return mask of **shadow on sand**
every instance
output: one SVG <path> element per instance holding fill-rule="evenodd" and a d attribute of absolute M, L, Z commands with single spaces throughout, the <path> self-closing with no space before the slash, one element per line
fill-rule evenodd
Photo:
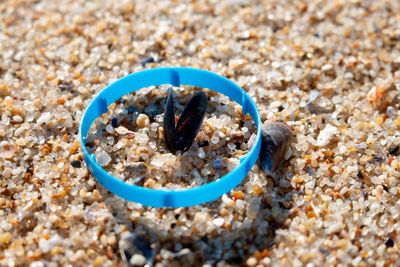
<path fill-rule="evenodd" d="M 266 191 L 273 194 L 262 193 L 258 198 L 258 212 L 250 219 L 245 213 L 240 215 L 236 209 L 229 209 L 232 219 L 229 227 L 216 228 L 206 234 L 201 234 L 194 222 L 194 216 L 197 212 L 206 213 L 208 218 L 215 218 L 222 217 L 220 213 L 221 198 L 214 201 L 193 207 L 176 209 L 172 208 L 153 208 L 143 207 L 142 213 L 151 212 L 155 216 L 151 219 L 143 215 L 131 220 L 131 213 L 142 209 L 141 204 L 135 204 L 133 209 L 127 208 L 129 202 L 115 196 L 98 184 L 101 194 L 107 207 L 113 214 L 118 224 L 124 224 L 132 234 L 129 240 L 124 240 L 126 249 L 119 249 L 118 257 L 130 259 L 133 254 L 141 254 L 148 258 L 148 266 L 158 263 L 170 266 L 196 266 L 207 264 L 214 266 L 220 261 L 225 265 L 243 265 L 248 257 L 255 256 L 261 258 L 269 255 L 269 251 L 274 245 L 276 229 L 285 228 L 285 223 L 290 214 L 293 191 L 293 187 L 285 188 L 280 186 L 279 178 L 273 178 L 267 177 Z M 240 186 L 248 182 L 247 177 Z M 231 197 L 232 192 L 227 195 Z M 185 216 L 185 221 L 181 220 Z"/>

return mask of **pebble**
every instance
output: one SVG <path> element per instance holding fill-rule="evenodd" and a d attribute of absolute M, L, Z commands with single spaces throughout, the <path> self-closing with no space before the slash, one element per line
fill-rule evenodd
<path fill-rule="evenodd" d="M 387 247 L 393 247 L 394 246 L 394 242 L 393 239 L 389 238 L 385 241 L 386 248 Z"/>
<path fill-rule="evenodd" d="M 11 178 L 12 176 L 12 169 L 10 167 L 6 167 L 6 169 L 5 167 L 2 173 L 3 174 L 1 175 L 7 179 Z"/>
<path fill-rule="evenodd" d="M 72 162 L 71 160 L 71 166 L 75 168 L 81 168 L 81 161 L 77 160 L 73 160 Z"/>
<path fill-rule="evenodd" d="M 249 266 L 256 266 L 257 264 L 257 259 L 255 257 L 251 257 L 246 260 L 246 265 Z"/>
<path fill-rule="evenodd" d="M 118 134 L 123 135 L 130 133 L 130 131 L 126 128 L 122 126 L 120 126 L 115 129 L 115 130 Z"/>
<path fill-rule="evenodd" d="M 5 159 L 10 159 L 14 157 L 14 155 L 18 148 L 18 146 L 14 144 L 9 144 L 7 143 L 3 145 L 2 144 L 0 156 L 1 157 Z"/>
<path fill-rule="evenodd" d="M 222 159 L 219 158 L 215 160 L 213 164 L 214 169 L 218 171 L 220 168 L 222 164 Z"/>
<path fill-rule="evenodd" d="M 232 59 L 230 60 L 229 61 L 229 68 L 235 70 L 237 70 L 243 67 L 247 62 L 245 60 L 241 59 Z"/>
<path fill-rule="evenodd" d="M 146 261 L 146 259 L 143 255 L 139 254 L 134 254 L 131 258 L 129 262 L 131 265 L 136 266 L 141 266 L 145 265 Z"/>
<path fill-rule="evenodd" d="M 142 128 L 147 127 L 150 125 L 150 121 L 148 116 L 147 115 L 142 113 L 142 114 L 139 115 L 136 121 L 137 125 Z"/>
<path fill-rule="evenodd" d="M 200 147 L 197 155 L 198 155 L 199 158 L 204 159 L 206 155 L 204 149 L 201 147 Z"/>
<path fill-rule="evenodd" d="M 339 130 L 335 127 L 329 124 L 318 134 L 316 145 L 319 146 L 324 146 L 328 145 L 331 140 L 333 136 L 339 133 Z"/>
<path fill-rule="evenodd" d="M 199 147 L 204 147 L 209 145 L 209 142 L 206 140 L 198 142 Z"/>
<path fill-rule="evenodd" d="M 112 118 L 111 123 L 113 128 L 117 128 L 118 126 L 118 119 L 116 118 Z"/>
<path fill-rule="evenodd" d="M 306 105 L 309 105 L 310 104 L 320 96 L 322 94 L 318 91 L 313 91 L 309 96 L 309 98 L 307 102 L 306 101 Z"/>
<path fill-rule="evenodd" d="M 217 218 L 213 220 L 214 225 L 218 227 L 221 227 L 224 223 L 224 219 L 222 218 Z"/>
<path fill-rule="evenodd" d="M 43 267 L 45 266 L 43 262 L 39 261 L 32 261 L 29 266 L 30 267 Z"/>
<path fill-rule="evenodd" d="M 103 167 L 104 166 L 108 165 L 111 161 L 112 160 L 110 156 L 107 152 L 103 151 L 102 150 L 98 156 L 96 156 L 97 163 L 101 166 Z"/>
<path fill-rule="evenodd" d="M 393 155 L 396 155 L 399 150 L 399 146 L 397 145 L 395 146 L 394 146 L 389 149 L 389 153 Z"/>
<path fill-rule="evenodd" d="M 37 124 L 39 124 L 39 125 L 44 123 L 48 123 L 51 120 L 52 116 L 50 112 L 46 112 L 42 114 L 37 120 Z"/>
<path fill-rule="evenodd" d="M 147 58 L 143 60 L 140 62 L 143 68 L 144 67 L 145 67 L 146 64 L 153 63 L 157 61 L 152 57 L 148 57 L 150 58 Z"/>

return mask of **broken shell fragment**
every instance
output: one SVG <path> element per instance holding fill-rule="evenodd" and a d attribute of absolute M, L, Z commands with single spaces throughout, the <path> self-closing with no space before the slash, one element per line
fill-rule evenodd
<path fill-rule="evenodd" d="M 175 119 L 174 102 L 171 88 L 169 88 L 167 100 L 164 113 L 164 139 L 168 150 L 174 153 L 178 150 L 186 151 L 190 148 L 194 141 L 200 128 L 204 118 L 207 107 L 208 101 L 206 94 L 201 91 L 197 92 L 190 100 L 184 109 L 175 127 Z"/>
<path fill-rule="evenodd" d="M 286 123 L 282 122 L 275 121 L 273 122 L 269 122 L 263 125 L 261 129 L 262 133 L 262 138 L 261 149 L 259 157 L 259 167 L 263 170 L 268 174 L 272 174 L 279 166 L 285 159 L 285 155 L 288 150 L 291 141 L 293 137 L 292 130 Z"/>
<path fill-rule="evenodd" d="M 18 146 L 14 144 L 6 144 L 2 146 L 0 154 L 0 157 L 5 159 L 9 159 L 13 158 L 13 157 L 15 153 L 18 149 Z"/>

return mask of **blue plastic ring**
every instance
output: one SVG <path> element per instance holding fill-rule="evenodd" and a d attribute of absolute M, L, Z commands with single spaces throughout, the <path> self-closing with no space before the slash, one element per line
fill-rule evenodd
<path fill-rule="evenodd" d="M 91 102 L 84 113 L 80 126 L 80 140 L 84 158 L 89 170 L 100 183 L 111 192 L 127 200 L 154 207 L 185 207 L 203 203 L 214 200 L 228 192 L 239 184 L 245 177 L 256 162 L 261 148 L 261 121 L 258 109 L 249 95 L 241 88 L 233 82 L 226 78 L 211 72 L 199 69 L 180 67 L 175 67 L 171 68 L 155 68 L 134 73 L 126 76 L 120 79 L 108 86 L 97 95 Z M 249 113 L 253 119 L 257 128 L 256 140 L 250 151 L 240 159 L 240 165 L 235 169 L 226 175 L 217 180 L 204 185 L 188 189 L 176 190 L 163 189 L 157 190 L 135 185 L 131 185 L 111 175 L 101 167 L 96 161 L 94 153 L 90 155 L 87 150 L 85 144 L 85 140 L 89 130 L 94 120 L 102 114 L 108 112 L 108 106 L 125 95 L 143 88 L 156 85 L 169 84 L 178 87 L 182 84 L 185 85 L 191 85 L 209 89 L 225 95 L 242 106 L 242 113 L 245 114 Z"/>

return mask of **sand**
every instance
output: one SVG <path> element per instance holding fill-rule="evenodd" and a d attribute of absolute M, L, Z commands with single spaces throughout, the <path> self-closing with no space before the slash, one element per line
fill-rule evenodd
<path fill-rule="evenodd" d="M 0 266 L 123 266 L 127 265 L 188 266 L 400 266 L 400 181 L 399 149 L 400 141 L 399 95 L 400 85 L 400 3 L 396 1 L 246 1 L 32 1 L 3 1 L 0 5 L 0 209 Z M 187 208 L 151 208 L 123 200 L 103 188 L 89 172 L 82 157 L 78 131 L 83 112 L 95 94 L 120 77 L 145 69 L 165 66 L 186 66 L 209 70 L 231 79 L 247 91 L 259 108 L 262 122 L 284 121 L 293 127 L 294 138 L 290 145 L 291 157 L 269 176 L 256 165 L 241 184 L 215 201 Z M 227 172 L 248 148 L 247 143 L 254 128 L 228 100 L 219 95 L 208 95 L 215 105 L 208 112 L 200 134 L 187 155 L 169 153 L 163 144 L 161 116 L 149 121 L 139 114 L 134 118 L 124 111 L 124 102 L 115 103 L 97 126 L 104 127 L 104 140 L 95 139 L 95 145 L 107 153 L 103 155 L 109 171 L 122 174 L 126 164 L 144 163 L 147 167 L 142 185 L 155 188 L 195 186 L 218 178 L 215 163 Z M 133 132 L 117 142 L 114 114 L 127 117 L 121 126 Z M 163 166 L 172 166 L 177 158 L 185 164 L 178 175 Z M 141 145 L 153 150 L 141 150 L 132 138 L 149 141 Z M 232 130 L 243 139 L 232 142 Z M 194 164 L 197 171 L 185 173 Z"/>

